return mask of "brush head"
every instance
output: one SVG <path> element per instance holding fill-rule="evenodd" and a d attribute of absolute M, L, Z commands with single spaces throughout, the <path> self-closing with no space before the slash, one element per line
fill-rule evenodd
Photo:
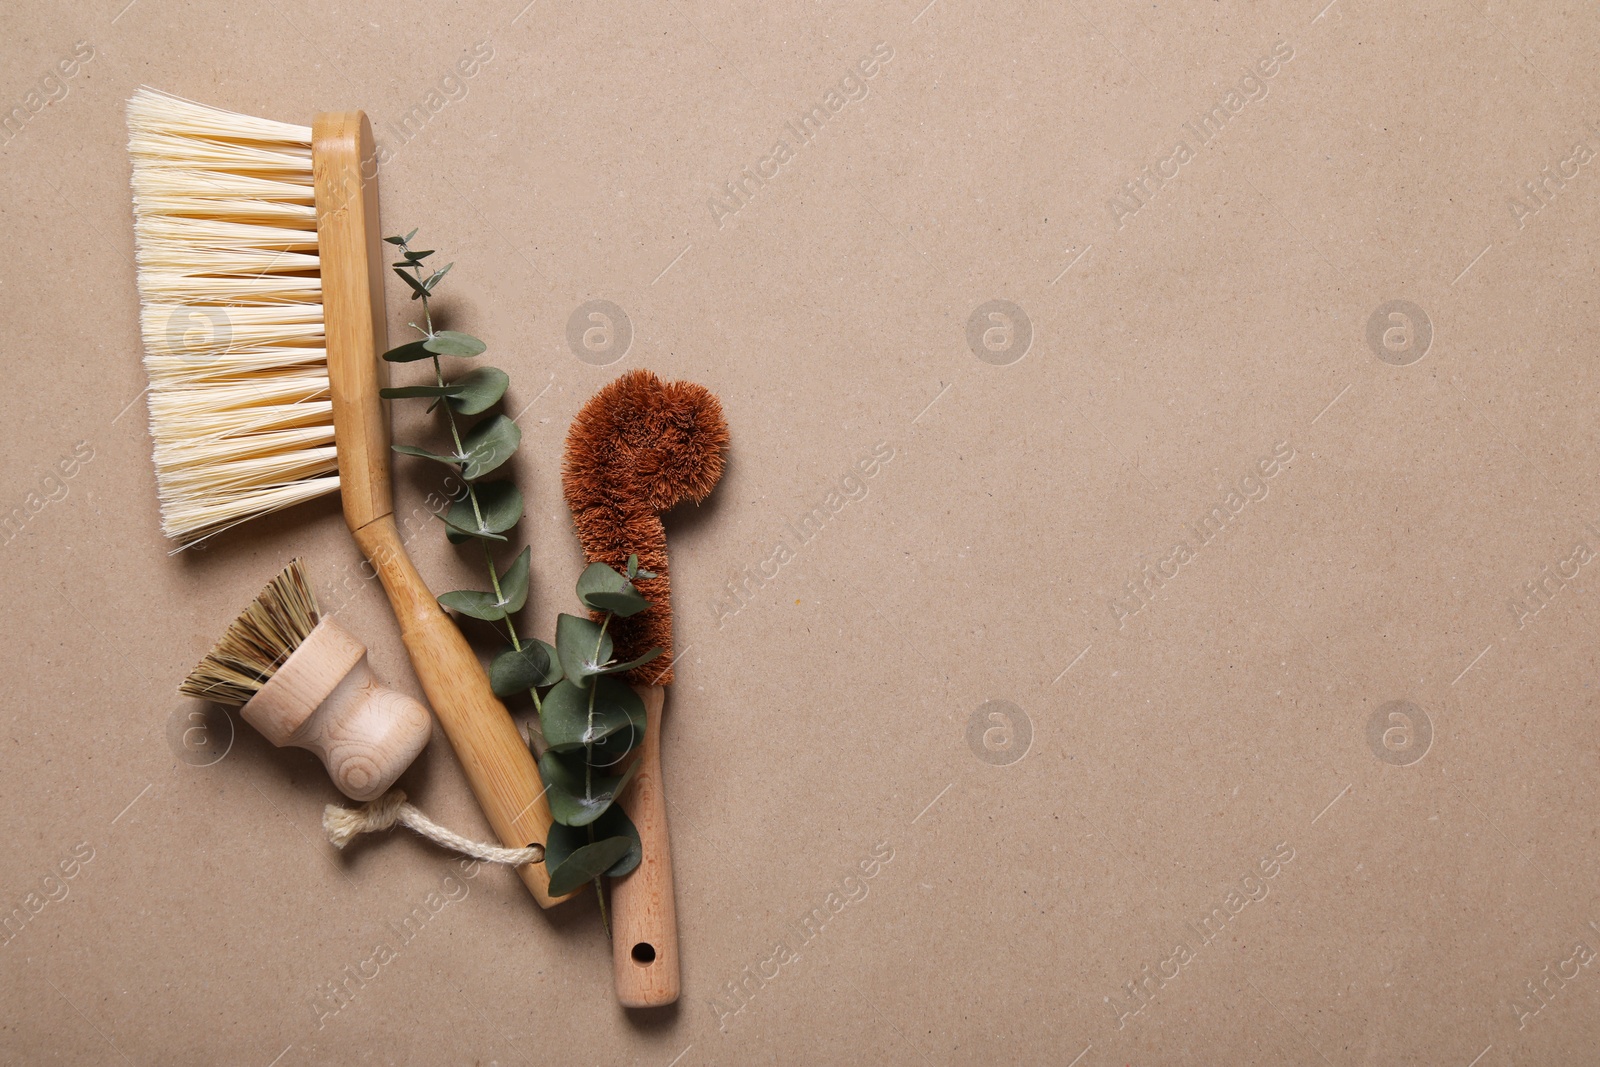
<path fill-rule="evenodd" d="M 729 431 L 718 398 L 704 387 L 687 381 L 664 383 L 652 372 L 639 368 L 611 382 L 585 404 L 569 429 L 563 461 L 563 491 L 587 558 L 623 570 L 630 554 L 638 554 L 641 567 L 657 574 L 634 582 L 653 607 L 628 619 L 614 619 L 611 626 L 618 658 L 631 659 L 659 645 L 663 655 L 626 675 L 634 684 L 665 685 L 673 680 L 672 616 L 665 532 L 658 514 L 685 500 L 700 502 L 714 487 L 722 474 Z"/>
<path fill-rule="evenodd" d="M 265 685 L 284 662 L 309 637 L 320 621 L 320 613 L 310 583 L 299 559 L 294 559 L 229 626 L 228 630 L 179 687 L 183 694 L 237 707 L 246 703 Z"/>
<path fill-rule="evenodd" d="M 255 516 L 339 489 L 326 349 L 312 164 L 312 128 L 240 115 L 142 88 L 127 103 L 138 275 L 154 457 L 164 533 L 185 547 Z"/>

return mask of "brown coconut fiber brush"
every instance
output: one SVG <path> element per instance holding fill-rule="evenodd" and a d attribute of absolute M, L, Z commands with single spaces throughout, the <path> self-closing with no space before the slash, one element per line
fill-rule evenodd
<path fill-rule="evenodd" d="M 380 354 L 387 348 L 375 146 L 368 118 L 360 111 L 320 113 L 309 127 L 243 116 L 141 88 L 128 104 L 138 274 L 155 466 L 164 532 L 183 548 L 250 518 L 338 490 L 347 524 L 389 597 L 419 680 L 497 837 L 510 849 L 545 843 L 551 819 L 533 758 L 462 634 L 437 603 L 406 554 L 393 517 L 388 416 L 379 394 L 387 375 Z M 531 862 L 516 869 L 542 906 L 552 904 L 545 865 Z"/>
<path fill-rule="evenodd" d="M 334 621 L 322 617 L 303 567 L 297 558 L 264 588 L 179 688 L 183 694 L 241 708 L 241 716 L 275 745 L 305 748 L 319 755 L 338 789 L 357 801 L 371 801 L 382 795 L 415 759 L 431 737 L 432 719 L 426 708 L 407 695 L 380 685 L 368 664 L 366 648 Z"/>
<path fill-rule="evenodd" d="M 673 680 L 672 614 L 665 533 L 659 514 L 686 500 L 700 502 L 721 478 L 728 429 L 718 399 L 702 386 L 687 382 L 664 383 L 650 371 L 636 369 L 606 386 L 583 406 L 568 433 L 563 462 L 563 490 L 587 559 L 624 571 L 630 554 L 638 554 L 640 567 L 657 575 L 634 582 L 652 607 L 636 615 L 612 620 L 616 657 L 627 661 L 659 646 L 663 655 L 626 675 L 638 690 L 648 715 L 645 736 L 636 757 L 642 763 L 620 802 L 640 833 L 643 855 L 639 867 L 613 884 L 614 981 L 620 1002 L 629 1007 L 656 1007 L 676 1001 L 681 989 L 672 871 L 660 761 L 660 734 L 666 685 Z"/>

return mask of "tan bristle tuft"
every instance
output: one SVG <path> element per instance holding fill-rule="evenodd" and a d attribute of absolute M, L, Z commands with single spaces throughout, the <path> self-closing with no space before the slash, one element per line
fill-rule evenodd
<path fill-rule="evenodd" d="M 179 687 L 182 694 L 237 706 L 247 703 L 312 632 L 320 620 L 319 608 L 300 560 L 294 559 L 232 623 L 225 634 Z"/>
<path fill-rule="evenodd" d="M 241 115 L 141 88 L 127 104 L 138 272 L 153 448 L 164 533 L 186 547 L 247 519 L 337 490 L 339 484 L 325 348 L 310 128 Z"/>

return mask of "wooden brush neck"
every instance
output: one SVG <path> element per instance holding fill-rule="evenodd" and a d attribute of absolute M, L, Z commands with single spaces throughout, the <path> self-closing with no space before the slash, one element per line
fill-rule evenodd
<path fill-rule="evenodd" d="M 387 410 L 378 392 L 387 382 L 387 366 L 380 358 L 387 345 L 383 281 L 385 258 L 382 251 L 377 180 L 378 160 L 370 123 L 361 111 L 322 113 L 314 120 L 312 154 L 327 355 L 342 499 L 347 524 L 354 531 L 393 511 L 390 471 L 390 433 Z"/>
<path fill-rule="evenodd" d="M 242 717 L 277 747 L 293 744 L 295 735 L 312 714 L 359 664 L 363 665 L 367 650 L 361 643 L 331 620 L 324 619 L 277 670 L 262 688 L 241 710 Z"/>

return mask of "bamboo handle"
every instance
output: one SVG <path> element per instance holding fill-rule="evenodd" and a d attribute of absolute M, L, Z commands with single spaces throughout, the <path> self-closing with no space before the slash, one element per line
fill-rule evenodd
<path fill-rule="evenodd" d="M 620 801 L 640 834 L 643 856 L 640 866 L 612 884 L 614 980 L 618 999 L 626 1008 L 658 1007 L 677 1001 L 681 987 L 676 916 L 665 798 L 661 781 L 660 747 L 664 686 L 639 687 L 647 717 L 645 737 L 636 759 L 642 763 Z"/>
<path fill-rule="evenodd" d="M 419 680 L 463 768 L 472 789 L 495 834 L 506 847 L 519 848 L 546 843 L 552 819 L 533 756 L 502 703 L 494 695 L 479 660 L 453 622 L 439 606 L 402 547 L 392 516 L 385 516 L 354 532 L 356 541 L 376 569 L 399 622 L 403 640 Z M 541 863 L 529 863 L 516 870 L 543 908 L 566 898 L 550 895 L 547 868 Z"/>
<path fill-rule="evenodd" d="M 416 674 L 496 835 L 507 848 L 546 842 L 551 819 L 534 760 L 503 705 L 493 693 L 482 666 L 456 626 L 440 608 L 406 554 L 393 520 L 389 462 L 390 438 L 387 413 L 380 396 L 387 366 L 379 357 L 387 346 L 382 280 L 384 267 L 379 226 L 376 150 L 368 120 L 362 112 L 321 113 L 314 119 L 312 156 L 328 364 L 343 508 L 348 527 L 377 571 L 397 617 Z M 554 903 L 543 864 L 519 866 L 518 873 L 543 908 Z"/>
<path fill-rule="evenodd" d="M 379 218 L 376 150 L 369 121 L 361 111 L 318 114 L 314 120 L 312 154 L 326 346 L 342 502 L 347 523 L 353 531 L 393 511 L 390 466 L 391 439 L 387 411 L 378 392 L 387 384 L 387 365 L 379 358 L 387 346 L 383 281 L 385 267 Z"/>

